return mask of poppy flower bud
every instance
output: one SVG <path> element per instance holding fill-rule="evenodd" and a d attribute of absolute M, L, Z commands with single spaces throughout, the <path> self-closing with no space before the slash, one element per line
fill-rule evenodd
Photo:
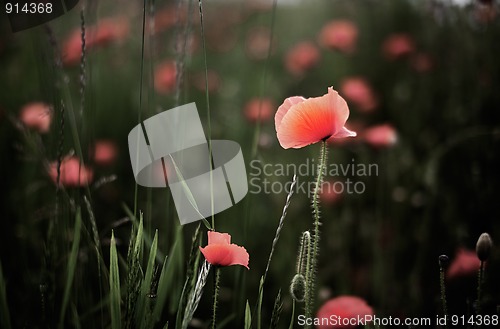
<path fill-rule="evenodd" d="M 489 258 L 491 251 L 491 250 L 493 243 L 491 238 L 489 234 L 487 233 L 482 233 L 477 242 L 476 247 L 476 253 L 478 257 L 481 261 L 485 261 Z"/>
<path fill-rule="evenodd" d="M 291 282 L 290 288 L 290 292 L 292 296 L 295 301 L 300 302 L 304 301 L 305 293 L 306 289 L 305 284 L 305 279 L 303 275 L 301 274 L 296 274 L 293 278 Z"/>
<path fill-rule="evenodd" d="M 444 268 L 447 264 L 449 260 L 449 257 L 448 256 L 443 254 L 439 256 L 439 266 L 442 268 Z"/>

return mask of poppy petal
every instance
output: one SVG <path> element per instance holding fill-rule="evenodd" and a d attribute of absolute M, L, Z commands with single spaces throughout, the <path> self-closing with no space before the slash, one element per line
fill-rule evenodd
<path fill-rule="evenodd" d="M 350 130 L 345 127 L 342 127 L 336 134 L 331 137 L 332 138 L 338 138 L 353 137 L 357 136 L 357 133 Z"/>
<path fill-rule="evenodd" d="M 293 105 L 300 103 L 306 100 L 304 97 L 298 96 L 294 96 L 286 99 L 285 100 L 281 106 L 280 105 L 275 115 L 275 127 L 277 131 L 280 125 L 282 120 L 285 115 Z"/>
<path fill-rule="evenodd" d="M 223 266 L 240 265 L 244 266 L 248 269 L 249 256 L 245 248 L 232 244 L 212 244 L 200 249 L 207 261 L 211 264 L 217 266 Z"/>
<path fill-rule="evenodd" d="M 217 244 L 230 244 L 231 242 L 231 236 L 227 233 L 221 233 L 213 231 L 208 231 L 208 245 Z"/>
<path fill-rule="evenodd" d="M 349 112 L 347 104 L 343 98 L 339 96 L 337 92 L 330 87 L 327 95 L 319 97 L 307 99 L 290 107 L 281 120 L 277 130 L 277 134 L 280 145 L 284 148 L 300 148 L 317 142 L 325 138 L 328 138 L 340 132 L 348 118 Z"/>

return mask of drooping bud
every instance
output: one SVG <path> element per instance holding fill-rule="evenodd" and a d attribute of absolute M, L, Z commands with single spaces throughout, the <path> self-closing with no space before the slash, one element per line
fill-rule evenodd
<path fill-rule="evenodd" d="M 439 264 L 440 268 L 444 268 L 447 264 L 449 260 L 449 257 L 448 256 L 443 254 L 439 256 Z"/>
<path fill-rule="evenodd" d="M 295 301 L 300 302 L 304 301 L 304 299 L 306 291 L 306 285 L 304 276 L 301 274 L 296 274 L 293 278 L 291 282 L 290 288 L 290 292 L 292 296 Z"/>
<path fill-rule="evenodd" d="M 476 253 L 478 257 L 481 261 L 485 261 L 489 258 L 491 251 L 491 250 L 493 243 L 491 238 L 489 234 L 487 233 L 482 233 L 477 242 L 476 247 Z"/>

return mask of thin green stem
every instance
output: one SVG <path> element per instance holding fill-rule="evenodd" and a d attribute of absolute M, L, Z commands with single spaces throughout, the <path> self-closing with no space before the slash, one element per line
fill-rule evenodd
<path fill-rule="evenodd" d="M 216 328 L 216 315 L 218 300 L 219 289 L 220 283 L 220 268 L 216 268 L 215 275 L 214 297 L 213 300 L 213 306 L 212 321 L 211 328 L 214 329 Z"/>
<path fill-rule="evenodd" d="M 441 265 L 440 268 L 440 288 L 442 307 L 443 315 L 445 318 L 446 319 L 448 318 L 447 303 L 446 295 L 445 282 L 445 274 L 444 269 Z M 448 328 L 447 324 L 446 326 L 445 324 L 445 328 Z"/>
<path fill-rule="evenodd" d="M 326 166 L 327 164 L 327 145 L 326 140 L 323 140 L 321 146 L 320 161 L 317 176 L 313 193 L 313 198 L 312 202 L 314 221 L 314 232 L 312 253 L 311 262 L 311 267 L 309 275 L 307 279 L 307 292 L 308 298 L 306 299 L 305 314 L 307 318 L 311 318 L 314 304 L 316 273 L 318 260 L 319 238 L 320 233 L 319 229 L 320 223 L 319 196 Z"/>
<path fill-rule="evenodd" d="M 481 261 L 478 276 L 477 294 L 476 309 L 476 314 L 479 315 L 481 314 L 481 303 L 482 287 L 484 271 L 484 263 L 485 262 Z"/>

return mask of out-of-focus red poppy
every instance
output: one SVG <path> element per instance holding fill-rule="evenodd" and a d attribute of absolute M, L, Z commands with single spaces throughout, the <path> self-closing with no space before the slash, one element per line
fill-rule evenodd
<path fill-rule="evenodd" d="M 476 6 L 474 11 L 474 15 L 477 21 L 484 24 L 489 23 L 495 20 L 497 16 L 497 10 L 498 10 L 491 2 L 493 1 L 486 2 L 488 1 L 482 1 L 482 3 Z"/>
<path fill-rule="evenodd" d="M 99 46 L 104 46 L 113 42 L 118 42 L 123 41 L 128 34 L 129 30 L 129 26 L 128 21 L 124 18 L 107 18 L 107 19 L 100 20 L 96 26 L 90 26 L 86 28 L 85 39 L 85 43 L 86 51 L 89 51 Z M 63 50 L 62 60 L 65 65 L 74 65 L 80 62 L 82 48 L 81 29 L 77 28 L 71 33 L 64 43 L 62 48 Z"/>
<path fill-rule="evenodd" d="M 40 102 L 34 102 L 25 105 L 20 112 L 20 121 L 27 127 L 35 130 L 41 133 L 46 133 L 49 131 L 52 118 L 52 111 L 50 106 L 44 103 Z"/>
<path fill-rule="evenodd" d="M 356 25 L 352 22 L 348 20 L 335 20 L 326 24 L 322 29 L 319 36 L 319 40 L 320 44 L 327 48 L 332 49 L 338 50 L 345 53 L 351 53 L 355 51 L 358 34 L 358 29 Z"/>
<path fill-rule="evenodd" d="M 282 147 L 286 149 L 291 148 L 300 148 L 332 137 L 335 138 L 353 137 L 357 134 L 349 130 L 344 126 L 349 115 L 349 109 L 344 99 L 330 86 L 326 95 L 307 99 L 299 96 L 288 97 L 278 109 L 275 116 L 275 126 L 279 142 Z"/>
<path fill-rule="evenodd" d="M 296 75 L 301 75 L 308 70 L 312 68 L 317 64 L 320 59 L 320 53 L 316 46 L 311 42 L 305 41 L 297 44 L 290 49 L 286 55 L 285 60 L 285 65 L 287 69 L 291 74 Z"/>
<path fill-rule="evenodd" d="M 428 54 L 424 53 L 417 53 L 412 57 L 411 61 L 411 65 L 416 72 L 423 73 L 429 72 L 433 67 L 433 62 L 431 58 Z"/>
<path fill-rule="evenodd" d="M 409 55 L 415 51 L 415 47 L 413 39 L 409 34 L 403 33 L 397 33 L 391 35 L 385 39 L 382 46 L 382 50 L 385 57 L 389 60 L 395 60 Z"/>
<path fill-rule="evenodd" d="M 328 204 L 334 204 L 338 202 L 342 199 L 343 195 L 342 191 L 341 192 L 340 187 L 337 187 L 339 183 L 343 191 L 343 186 L 341 185 L 342 183 L 337 181 L 331 180 L 327 181 L 326 181 L 321 185 L 320 194 L 320 199 L 323 203 Z"/>
<path fill-rule="evenodd" d="M 93 179 L 93 171 L 89 168 L 81 164 L 80 160 L 76 156 L 72 156 L 63 159 L 60 166 L 60 174 L 59 185 L 67 187 L 79 187 L 88 185 Z M 57 162 L 52 162 L 49 167 L 49 175 L 54 183 L 57 183 Z"/>
<path fill-rule="evenodd" d="M 480 261 L 475 251 L 469 250 L 463 248 L 459 248 L 457 252 L 448 269 L 446 273 L 447 278 L 450 279 L 462 277 L 472 276 L 477 274 L 479 270 L 480 266 Z"/>
<path fill-rule="evenodd" d="M 249 31 L 247 35 L 245 47 L 246 53 L 249 58 L 255 60 L 262 60 L 267 58 L 269 50 L 269 47 L 271 47 L 271 52 L 274 51 L 274 39 L 271 45 L 271 32 L 269 28 L 265 27 L 256 27 Z"/>
<path fill-rule="evenodd" d="M 350 77 L 342 81 L 340 85 L 340 91 L 343 96 L 348 100 L 352 102 L 360 110 L 364 112 L 370 112 L 377 108 L 378 102 L 370 84 L 367 81 L 367 80 L 361 77 Z"/>
<path fill-rule="evenodd" d="M 93 159 L 95 163 L 99 165 L 106 166 L 113 164 L 116 159 L 118 151 L 115 143 L 109 140 L 100 140 L 95 143 L 94 148 L 94 155 Z"/>
<path fill-rule="evenodd" d="M 180 8 L 176 5 L 169 5 L 159 10 L 158 10 L 154 16 L 154 20 L 147 20 L 149 29 L 153 28 L 154 33 L 158 33 L 169 29 L 175 26 L 178 21 L 180 25 L 185 22 L 187 17 L 186 8 L 185 6 L 181 6 Z"/>
<path fill-rule="evenodd" d="M 209 69 L 207 73 L 208 81 L 208 89 L 209 93 L 214 93 L 219 89 L 221 82 L 220 76 L 216 71 Z M 193 86 L 200 91 L 205 92 L 206 86 L 206 78 L 204 70 L 203 72 L 198 72 L 194 74 L 191 81 Z"/>
<path fill-rule="evenodd" d="M 244 112 L 245 118 L 250 122 L 256 122 L 260 120 L 262 122 L 267 121 L 271 118 L 275 108 L 273 101 L 267 98 L 253 98 L 245 104 Z"/>
<path fill-rule="evenodd" d="M 205 258 L 211 265 L 218 266 L 223 266 L 240 265 L 246 267 L 248 270 L 249 259 L 249 255 L 245 248 L 231 243 L 231 236 L 227 233 L 221 233 L 212 231 L 208 231 L 208 244 L 205 248 L 199 247 Z"/>
<path fill-rule="evenodd" d="M 159 66 L 155 69 L 154 78 L 154 86 L 156 91 L 161 94 L 167 94 L 171 92 L 175 89 L 176 83 L 176 66 L 175 62 L 171 60 L 168 60 L 158 65 Z"/>
<path fill-rule="evenodd" d="M 397 141 L 397 133 L 395 129 L 392 125 L 388 124 L 383 124 L 368 128 L 364 131 L 362 137 L 365 142 L 374 147 L 380 148 L 387 147 L 394 145 Z"/>
<path fill-rule="evenodd" d="M 317 317 L 321 324 L 315 326 L 319 329 L 346 328 L 354 328 L 365 325 L 364 320 L 365 316 L 372 315 L 374 314 L 373 309 L 361 298 L 355 296 L 343 295 L 332 299 L 323 304 L 317 313 Z M 337 320 L 337 324 L 331 322 L 331 316 L 335 316 Z"/>

